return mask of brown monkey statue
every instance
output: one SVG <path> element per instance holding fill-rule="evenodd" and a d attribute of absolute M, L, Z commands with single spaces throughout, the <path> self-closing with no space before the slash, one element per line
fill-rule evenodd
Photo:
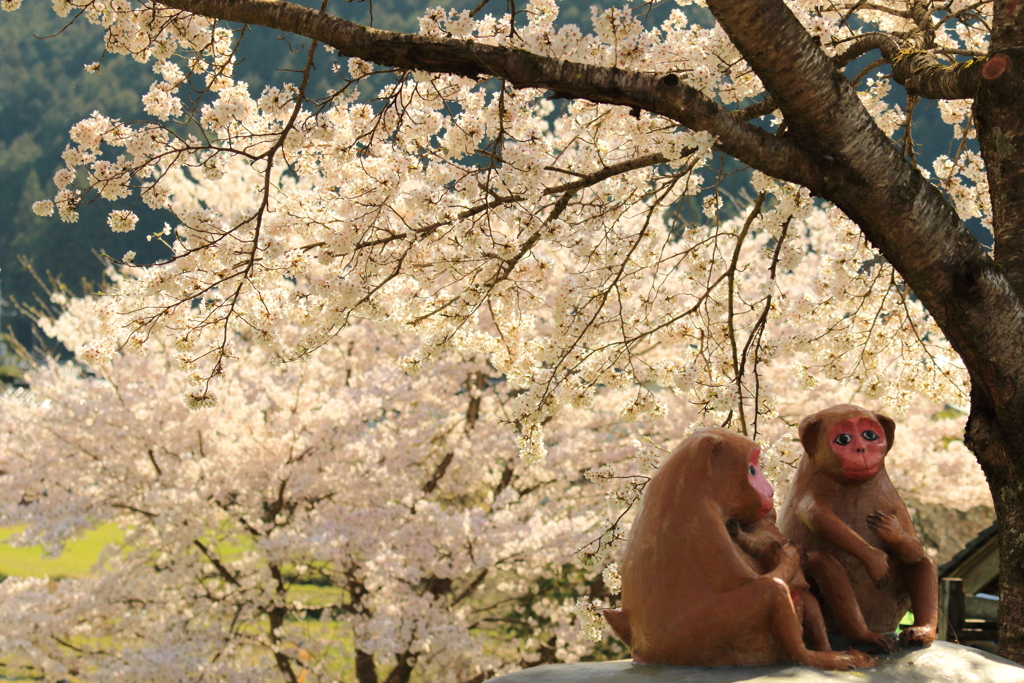
<path fill-rule="evenodd" d="M 804 418 L 799 425 L 800 439 L 805 452 L 779 516 L 779 528 L 786 536 L 809 551 L 820 551 L 838 560 L 846 570 L 868 629 L 878 632 L 893 632 L 909 607 L 914 611 L 914 625 L 901 633 L 900 640 L 905 645 L 930 645 L 935 637 L 938 606 L 936 565 L 925 553 L 905 505 L 887 475 L 883 459 L 893 445 L 895 425 L 892 419 L 852 405 L 837 405 Z M 825 617 L 830 628 L 841 622 L 826 598 Z"/>
<path fill-rule="evenodd" d="M 761 665 L 788 660 L 830 670 L 872 666 L 874 659 L 858 651 L 818 652 L 805 648 L 801 625 L 785 579 L 757 572 L 748 556 L 730 536 L 727 526 L 733 518 L 741 525 L 750 525 L 765 517 L 773 507 L 773 491 L 759 467 L 760 447 L 749 439 L 720 428 L 706 428 L 688 437 L 659 469 L 648 484 L 620 564 L 622 608 L 603 612 L 616 633 L 632 648 L 634 661 L 678 665 L 703 666 Z M 798 553 L 783 552 L 775 569 L 778 574 L 791 576 L 800 569 Z"/>

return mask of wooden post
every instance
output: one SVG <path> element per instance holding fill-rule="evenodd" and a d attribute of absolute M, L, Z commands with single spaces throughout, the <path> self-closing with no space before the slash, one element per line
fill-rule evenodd
<path fill-rule="evenodd" d="M 961 578 L 945 578 L 940 581 L 939 592 L 939 616 L 937 628 L 937 640 L 959 642 L 959 633 L 963 626 L 965 615 L 965 603 L 963 589 L 963 582 Z"/>

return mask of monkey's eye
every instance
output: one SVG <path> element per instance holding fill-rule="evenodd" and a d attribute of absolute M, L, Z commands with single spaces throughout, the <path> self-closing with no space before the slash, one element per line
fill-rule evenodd
<path fill-rule="evenodd" d="M 865 440 L 870 441 L 878 440 L 879 436 L 872 430 L 865 430 L 861 435 Z"/>
<path fill-rule="evenodd" d="M 841 445 L 847 445 L 852 442 L 852 438 L 850 434 L 842 433 L 835 438 L 834 443 Z"/>
<path fill-rule="evenodd" d="M 756 470 L 755 466 L 752 464 L 748 466 L 748 471 L 750 475 L 751 476 L 756 476 Z"/>

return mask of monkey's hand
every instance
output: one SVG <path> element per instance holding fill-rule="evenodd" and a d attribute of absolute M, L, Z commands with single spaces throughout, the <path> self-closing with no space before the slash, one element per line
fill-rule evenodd
<path fill-rule="evenodd" d="M 924 549 L 915 531 L 903 525 L 895 514 L 876 512 L 867 516 L 866 520 L 869 527 L 878 537 L 889 554 L 899 561 L 905 563 L 911 563 L 919 561 L 924 555 Z"/>
<path fill-rule="evenodd" d="M 889 559 L 886 552 L 877 548 L 871 547 L 861 559 L 872 581 L 878 589 L 885 587 L 889 581 Z"/>
<path fill-rule="evenodd" d="M 763 557 L 768 560 L 768 566 L 774 566 L 773 554 L 774 548 L 779 544 L 769 535 L 764 533 L 757 525 L 761 523 L 745 527 L 737 519 L 729 519 L 726 523 L 726 528 L 730 536 L 742 552 L 754 558 L 760 559 Z"/>
<path fill-rule="evenodd" d="M 926 646 L 931 645 L 934 641 L 936 636 L 935 629 L 929 626 L 913 626 L 902 630 L 900 636 L 900 642 L 905 645 L 910 646 Z"/>
<path fill-rule="evenodd" d="M 850 659 L 852 668 L 872 668 L 875 664 L 875 658 L 860 651 L 855 649 L 850 649 L 841 654 Z"/>
<path fill-rule="evenodd" d="M 728 533 L 730 537 L 734 538 L 738 537 L 742 530 L 741 524 L 739 520 L 735 518 L 731 518 L 726 521 L 726 528 Z"/>
<path fill-rule="evenodd" d="M 854 649 L 839 652 L 829 651 L 825 652 L 817 651 L 807 651 L 805 657 L 801 662 L 821 669 L 840 670 L 850 670 L 862 668 L 870 668 L 875 666 L 875 658 Z"/>
<path fill-rule="evenodd" d="M 881 512 L 875 512 L 867 516 L 867 525 L 882 541 L 886 546 L 894 546 L 906 541 L 906 535 L 899 521 L 895 515 Z"/>
<path fill-rule="evenodd" d="M 861 641 L 877 647 L 879 651 L 885 654 L 891 654 L 895 652 L 897 648 L 897 641 L 893 638 L 886 634 L 877 633 L 871 632 L 867 638 L 861 639 Z"/>

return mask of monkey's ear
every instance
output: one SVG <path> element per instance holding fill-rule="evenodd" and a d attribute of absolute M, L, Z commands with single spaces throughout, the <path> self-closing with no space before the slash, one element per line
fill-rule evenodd
<path fill-rule="evenodd" d="M 879 413 L 875 413 L 874 416 L 882 427 L 884 431 L 887 443 L 887 452 L 891 449 L 894 443 L 895 423 L 892 419 Z"/>
<path fill-rule="evenodd" d="M 821 418 L 820 413 L 815 413 L 802 419 L 798 427 L 799 438 L 804 450 L 808 457 L 813 457 L 821 426 Z"/>
<path fill-rule="evenodd" d="M 709 429 L 705 429 L 697 432 L 692 436 L 693 442 L 691 446 L 693 455 L 690 457 L 697 458 L 702 458 L 705 464 L 705 470 L 709 478 L 714 478 L 715 473 L 714 468 L 716 458 L 713 457 L 714 450 L 723 442 L 722 437 Z"/>

